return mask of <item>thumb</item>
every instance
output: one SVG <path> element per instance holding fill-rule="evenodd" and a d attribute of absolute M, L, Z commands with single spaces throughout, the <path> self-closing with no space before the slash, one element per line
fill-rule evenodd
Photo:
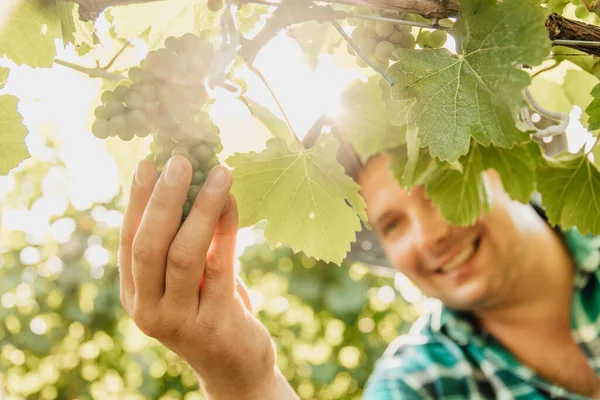
<path fill-rule="evenodd" d="M 233 298 L 236 291 L 236 274 L 234 268 L 235 262 L 237 230 L 238 232 L 238 215 L 237 204 L 233 195 L 230 194 L 224 210 L 219 220 L 210 246 L 207 255 L 204 277 L 204 281 L 202 284 L 202 296 L 220 298 Z"/>

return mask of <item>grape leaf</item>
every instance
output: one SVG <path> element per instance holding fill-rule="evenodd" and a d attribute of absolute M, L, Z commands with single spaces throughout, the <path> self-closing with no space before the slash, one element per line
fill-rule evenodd
<path fill-rule="evenodd" d="M 578 70 L 569 70 L 565 75 L 563 82 L 563 87 L 567 95 L 567 96 L 574 105 L 578 105 L 582 110 L 586 110 L 586 109 L 593 99 L 592 95 L 590 93 L 591 89 L 599 82 L 598 78 L 584 71 Z M 588 116 L 585 112 L 580 116 L 580 121 L 584 127 L 588 128 Z"/>
<path fill-rule="evenodd" d="M 394 98 L 416 100 L 410 108 L 408 118 L 409 127 L 419 127 L 418 135 L 422 144 L 430 147 L 431 154 L 443 160 L 452 162 L 468 152 L 472 137 L 485 146 L 491 144 L 508 147 L 525 140 L 528 136 L 516 128 L 516 117 L 523 102 L 521 90 L 529 85 L 530 79 L 527 73 L 517 68 L 518 64 L 535 65 L 540 64 L 551 48 L 544 22 L 548 12 L 538 6 L 537 0 L 508 0 L 496 5 L 494 0 L 461 0 L 461 9 L 454 30 L 458 55 L 451 54 L 447 49 L 396 50 L 398 61 L 387 70 L 397 84 L 392 89 Z"/>
<path fill-rule="evenodd" d="M 56 50 L 54 40 L 61 37 L 60 25 L 54 9 L 30 0 L 25 0 L 17 3 L 12 14 L 0 29 L 0 56 L 5 55 L 18 65 L 26 64 L 32 67 L 50 67 L 53 63 Z"/>
<path fill-rule="evenodd" d="M 243 34 L 251 32 L 263 18 L 265 16 L 269 13 L 269 7 L 264 5 L 246 3 L 242 3 L 238 8 L 236 15 L 236 19 L 239 31 Z M 252 8 L 250 16 L 245 17 L 243 15 L 243 8 L 247 7 L 251 7 Z"/>
<path fill-rule="evenodd" d="M 600 83 L 592 88 L 591 94 L 594 99 L 585 110 L 585 112 L 589 118 L 588 124 L 589 122 L 588 130 L 593 131 L 600 129 Z"/>
<path fill-rule="evenodd" d="M 378 83 L 379 77 L 372 77 L 365 83 L 358 81 L 353 82 L 343 93 L 341 97 L 341 111 L 336 121 L 336 125 L 349 140 L 363 163 L 374 154 L 389 148 L 395 147 L 405 142 L 406 138 L 406 125 L 393 125 L 389 120 L 385 104 L 382 100 L 382 93 Z"/>
<path fill-rule="evenodd" d="M 4 67 L 0 67 L 0 88 L 1 90 L 4 86 L 8 78 L 9 72 L 10 72 L 9 68 Z"/>
<path fill-rule="evenodd" d="M 407 171 L 410 165 L 407 149 L 403 145 L 390 152 L 390 166 L 396 180 L 406 187 L 414 185 L 425 185 L 426 193 L 448 221 L 458 225 L 470 225 L 491 205 L 491 199 L 483 173 L 486 169 L 495 169 L 499 174 L 505 189 L 512 199 L 525 203 L 529 201 L 535 185 L 536 172 L 541 156 L 539 145 L 533 142 L 528 142 L 509 149 L 494 146 L 486 147 L 473 142 L 468 154 L 462 157 L 455 164 L 432 159 L 426 148 L 420 148 L 412 172 Z"/>
<path fill-rule="evenodd" d="M 78 5 L 64 0 L 57 0 L 57 6 L 61 27 L 63 42 L 65 46 L 70 43 L 74 45 L 79 55 L 83 55 L 87 53 L 93 48 L 95 44 L 99 43 L 99 39 L 93 30 L 94 22 L 92 21 L 83 22 L 79 18 L 77 9 Z"/>
<path fill-rule="evenodd" d="M 243 96 L 242 102 L 246 105 L 253 116 L 257 119 L 272 133 L 274 137 L 285 140 L 288 145 L 291 145 L 295 140 L 284 121 L 276 116 L 266 107 L 246 96 Z"/>
<path fill-rule="evenodd" d="M 260 153 L 253 152 L 245 154 L 237 153 L 227 159 L 227 164 L 233 168 L 234 184 L 232 190 L 238 200 L 239 208 L 240 227 L 253 225 L 266 217 L 265 236 L 272 249 L 279 243 L 287 244 L 296 252 L 303 251 L 309 256 L 329 262 L 341 263 L 355 238 L 355 233 L 361 229 L 360 221 L 356 214 L 366 222 L 365 203 L 358 193 L 359 185 L 345 174 L 343 168 L 335 159 L 338 143 L 331 135 L 321 135 L 313 147 L 301 152 L 291 151 L 282 139 L 270 139 L 265 150 Z"/>
<path fill-rule="evenodd" d="M 565 230 L 575 226 L 583 233 L 589 233 L 596 234 L 600 233 L 600 173 L 597 168 L 588 158 L 586 153 L 582 151 L 577 154 L 565 154 L 554 159 L 546 157 L 538 169 L 538 190 L 542 196 L 542 202 L 545 206 L 550 224 L 559 225 Z"/>
<path fill-rule="evenodd" d="M 566 5 L 570 3 L 570 0 L 549 0 L 546 7 L 551 11 L 555 13 L 562 14 L 564 9 Z"/>
<path fill-rule="evenodd" d="M 2 128 L 0 131 L 0 175 L 7 175 L 10 170 L 15 167 L 22 161 L 30 156 L 27 148 L 25 144 L 25 137 L 28 132 L 22 121 L 22 117 L 17 110 L 18 98 L 11 95 L 2 95 L 0 98 L 0 125 Z"/>
<path fill-rule="evenodd" d="M 561 62 L 566 60 L 578 66 L 585 71 L 589 72 L 591 74 L 595 75 L 598 68 L 597 63 L 596 57 L 583 52 L 579 50 L 562 46 L 553 46 L 552 51 L 555 60 Z"/>
<path fill-rule="evenodd" d="M 303 51 L 304 61 L 314 70 L 320 61 L 321 54 L 326 53 L 331 54 L 334 48 L 338 46 L 342 40 L 341 36 L 337 33 L 332 25 L 328 24 L 318 23 L 315 21 L 309 21 L 290 28 L 287 31 L 288 36 L 294 39 Z"/>
<path fill-rule="evenodd" d="M 166 38 L 170 36 L 180 36 L 189 32 L 197 34 L 215 27 L 218 14 L 207 10 L 206 0 L 172 0 L 114 7 L 110 8 L 110 13 L 113 18 L 113 26 L 117 35 L 125 38 L 138 36 L 148 28 L 151 28 L 148 39 L 148 45 L 150 50 L 156 49 L 162 46 Z"/>

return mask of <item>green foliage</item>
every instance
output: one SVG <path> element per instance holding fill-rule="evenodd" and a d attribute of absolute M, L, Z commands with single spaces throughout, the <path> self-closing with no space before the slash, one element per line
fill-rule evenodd
<path fill-rule="evenodd" d="M 560 224 L 565 230 L 575 226 L 583 233 L 592 232 L 600 232 L 600 173 L 597 168 L 589 159 L 587 154 L 583 150 L 576 154 L 566 154 L 554 159 L 545 159 L 538 171 L 538 190 L 542 195 L 550 223 L 555 224 Z"/>
<path fill-rule="evenodd" d="M 266 107 L 248 97 L 243 97 L 243 101 L 249 109 L 252 115 L 262 123 L 270 132 L 274 137 L 285 141 L 291 147 L 295 141 L 286 124 L 282 119 L 276 116 Z"/>
<path fill-rule="evenodd" d="M 570 70 L 565 75 L 563 83 L 563 87 L 572 104 L 577 105 L 584 111 L 592 101 L 593 98 L 589 91 L 599 82 L 598 78 L 584 71 Z M 580 120 L 583 126 L 587 128 L 588 122 L 588 116 L 586 113 L 582 113 Z"/>
<path fill-rule="evenodd" d="M 270 245 L 274 248 L 279 243 L 284 243 L 296 251 L 304 251 L 307 255 L 317 257 L 323 260 L 339 263 L 343 260 L 360 226 L 358 215 L 366 221 L 365 205 L 358 193 L 359 186 L 344 174 L 343 168 L 331 155 L 337 153 L 338 142 L 330 136 L 321 136 L 311 149 L 299 152 L 290 150 L 281 139 L 272 139 L 267 142 L 267 149 L 261 153 L 235 154 L 226 161 L 233 168 L 234 184 L 232 190 L 236 197 L 243 200 L 239 202 L 240 226 L 250 226 L 265 218 L 267 219 L 265 234 Z"/>
<path fill-rule="evenodd" d="M 337 123 L 340 130 L 350 141 L 363 162 L 373 155 L 401 144 L 405 141 L 405 132 L 406 128 L 404 124 L 398 125 L 392 124 L 388 116 L 388 111 L 382 98 L 382 93 L 379 87 L 379 78 L 369 78 L 366 83 L 356 81 L 345 90 L 341 98 L 341 111 Z"/>
<path fill-rule="evenodd" d="M 216 22 L 216 14 L 207 11 L 206 0 L 171 0 L 167 2 L 153 2 L 142 4 L 136 4 L 111 8 L 110 13 L 113 19 L 113 26 L 117 35 L 124 38 L 137 37 L 150 27 L 150 32 L 147 40 L 149 49 L 153 50 L 162 46 L 166 38 L 170 36 L 180 36 L 189 32 L 199 34 L 214 27 Z"/>
<path fill-rule="evenodd" d="M 17 97 L 10 95 L 2 95 L 0 98 L 0 125 L 2 128 L 0 131 L 0 143 L 3 143 L 0 147 L 0 175 L 5 175 L 22 161 L 30 156 L 27 148 L 24 142 L 25 137 L 27 134 L 27 128 L 23 125 L 22 116 L 18 113 L 17 108 L 19 100 Z"/>
<path fill-rule="evenodd" d="M 550 44 L 543 24 L 547 13 L 533 0 L 524 1 L 518 0 L 505 1 L 497 5 L 492 1 L 461 1 L 461 10 L 454 30 L 458 55 L 454 55 L 445 49 L 427 50 L 400 50 L 396 52 L 399 61 L 388 70 L 396 82 L 393 93 L 396 98 L 403 99 L 415 98 L 416 102 L 409 111 L 408 120 L 409 127 L 418 127 L 418 134 L 422 144 L 430 147 L 431 154 L 443 160 L 452 162 L 468 152 L 471 136 L 485 146 L 492 144 L 505 147 L 509 147 L 527 138 L 515 126 L 515 118 L 523 102 L 520 91 L 528 85 L 530 80 L 528 74 L 515 68 L 517 63 L 538 65 L 548 53 Z M 510 23 L 503 23 L 507 15 L 511 15 Z"/>
<path fill-rule="evenodd" d="M 8 78 L 9 72 L 10 72 L 9 68 L 1 67 L 0 68 L 0 88 L 1 90 L 4 86 Z"/>
<path fill-rule="evenodd" d="M 600 129 L 600 84 L 597 84 L 592 90 L 591 94 L 594 98 L 586 109 L 585 111 L 589 118 L 588 122 L 589 124 L 589 130 L 594 131 Z"/>
<path fill-rule="evenodd" d="M 61 37 L 61 30 L 56 10 L 53 6 L 43 5 L 31 0 L 18 1 L 14 11 L 4 26 L 0 27 L 0 56 L 5 55 L 18 65 L 26 64 L 32 67 L 48 67 L 52 65 L 55 54 L 54 40 Z"/>

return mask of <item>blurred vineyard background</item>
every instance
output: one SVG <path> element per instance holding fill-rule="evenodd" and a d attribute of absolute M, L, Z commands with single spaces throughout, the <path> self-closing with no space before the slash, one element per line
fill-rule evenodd
<path fill-rule="evenodd" d="M 93 110 L 99 104 L 101 91 L 114 87 L 116 82 L 92 78 L 71 68 L 55 64 L 50 68 L 32 68 L 16 65 L 4 58 L 0 65 L 11 68 L 8 82 L 2 93 L 14 94 L 20 99 L 18 108 L 29 131 L 26 142 L 32 156 L 0 181 L 0 399 L 25 399 L 203 399 L 191 370 L 172 353 L 140 332 L 121 308 L 116 260 L 119 230 L 135 163 L 148 153 L 149 139 L 98 141 L 90 132 Z M 283 248 L 273 251 L 264 243 L 260 226 L 239 231 L 239 272 L 250 288 L 256 312 L 277 341 L 279 366 L 302 399 L 359 399 L 374 364 L 391 341 L 409 328 L 423 305 L 417 292 L 401 277 L 386 269 L 371 269 L 361 264 L 326 265 Z M 345 85 L 370 71 L 358 71 L 338 39 L 318 48 L 297 38 L 332 33 L 308 25 L 278 36 L 260 53 L 255 62 L 270 83 L 300 136 L 324 113 L 339 111 L 340 95 Z M 225 148 L 222 160 L 235 151 L 259 150 L 281 122 L 274 123 L 275 104 L 264 86 L 243 67 L 237 73 L 248 82 L 247 97 L 267 106 L 255 109 L 263 123 L 254 118 L 243 103 L 226 94 L 215 91 L 211 114 L 220 128 Z M 97 25 L 100 44 L 84 56 L 56 39 L 57 59 L 82 66 L 106 65 L 123 46 L 124 40 L 117 36 L 103 16 Z M 113 71 L 124 72 L 143 58 L 148 49 L 145 41 L 134 37 L 113 64 Z M 14 7 L 15 19 L 0 20 L 0 36 L 15 30 L 14 21 L 31 19 L 39 10 L 28 0 Z"/>
<path fill-rule="evenodd" d="M 0 311 L 0 363 L 2 383 L 6 399 L 202 399 L 193 374 L 175 355 L 141 333 L 123 311 L 119 298 L 119 281 L 116 257 L 124 198 L 121 193 L 108 201 L 79 210 L 66 200 L 63 212 L 37 224 L 48 224 L 44 235 L 36 237 L 19 230 L 3 230 L 1 238 L 0 275 L 1 306 Z M 284 248 L 273 251 L 260 240 L 260 229 L 245 232 L 246 240 L 257 242 L 245 247 L 240 258 L 240 273 L 250 288 L 258 315 L 276 339 L 281 370 L 303 399 L 359 399 L 367 377 L 387 345 L 401 332 L 405 332 L 416 317 L 416 309 L 395 293 L 393 276 L 383 277 L 360 265 L 326 265 Z M 51 196 L 59 196 L 66 170 L 57 150 L 49 150 L 48 160 L 30 159 L 19 172 L 13 174 L 14 186 L 4 199 L 4 205 L 35 214 L 37 208 L 46 207 Z"/>

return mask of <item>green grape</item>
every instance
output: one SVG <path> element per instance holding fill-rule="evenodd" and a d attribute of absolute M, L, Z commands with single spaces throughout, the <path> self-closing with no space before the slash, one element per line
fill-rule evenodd
<path fill-rule="evenodd" d="M 138 67 L 132 67 L 128 72 L 128 76 L 130 80 L 135 82 L 139 80 L 141 76 L 142 72 L 142 69 Z"/>
<path fill-rule="evenodd" d="M 184 157 L 187 158 L 189 157 L 189 153 L 188 149 L 182 146 L 179 145 L 173 149 L 171 153 L 171 156 L 174 156 L 179 155 Z"/>
<path fill-rule="evenodd" d="M 374 55 L 376 44 L 377 46 L 377 41 L 373 39 L 365 39 L 364 41 L 360 43 L 359 48 L 366 56 L 370 56 Z"/>
<path fill-rule="evenodd" d="M 350 17 L 349 16 L 346 20 L 348 24 L 349 25 L 355 27 L 359 25 L 360 21 L 359 22 L 358 18 Z"/>
<path fill-rule="evenodd" d="M 166 163 L 170 157 L 170 152 L 167 152 L 163 150 L 159 151 L 161 152 L 156 153 L 155 158 L 154 160 L 156 165 L 159 167 L 164 167 Z"/>
<path fill-rule="evenodd" d="M 93 123 L 92 128 L 92 132 L 94 136 L 100 139 L 105 139 L 109 137 L 110 135 L 110 128 L 109 123 L 107 120 L 103 119 L 98 119 Z"/>
<path fill-rule="evenodd" d="M 360 26 L 356 27 L 351 33 L 351 39 L 356 43 L 360 42 L 361 41 L 366 38 L 366 36 L 364 28 Z"/>
<path fill-rule="evenodd" d="M 125 141 L 129 141 L 135 137 L 135 132 L 132 130 L 124 130 L 126 131 L 119 132 L 118 135 L 120 139 Z"/>
<path fill-rule="evenodd" d="M 153 141 L 153 142 L 150 143 L 150 151 L 155 154 L 161 150 L 161 148 L 159 144 Z"/>
<path fill-rule="evenodd" d="M 381 60 L 389 60 L 392 55 L 392 54 L 395 49 L 394 45 L 389 41 L 381 41 L 376 45 L 375 50 L 375 56 Z"/>
<path fill-rule="evenodd" d="M 233 79 L 233 83 L 234 81 L 241 89 L 241 94 L 243 94 L 247 91 L 248 87 L 248 86 L 247 82 L 244 79 L 237 77 Z"/>
<path fill-rule="evenodd" d="M 205 181 L 206 177 L 203 171 L 195 168 L 192 177 L 192 184 L 196 185 L 200 185 Z"/>
<path fill-rule="evenodd" d="M 402 34 L 411 32 L 411 27 L 408 25 L 400 24 L 396 24 L 395 27 L 396 31 L 402 33 Z"/>
<path fill-rule="evenodd" d="M 114 99 L 121 101 L 123 101 L 129 92 L 130 90 L 128 87 L 124 86 L 119 86 L 114 89 Z"/>
<path fill-rule="evenodd" d="M 207 5 L 208 9 L 213 12 L 219 11 L 223 6 L 223 0 L 208 0 Z"/>
<path fill-rule="evenodd" d="M 393 23 L 389 22 L 382 21 L 378 21 L 375 26 L 375 31 L 378 36 L 382 38 L 387 38 L 394 32 L 395 28 Z"/>
<path fill-rule="evenodd" d="M 139 80 L 140 83 L 145 84 L 147 83 L 150 84 L 154 83 L 155 79 L 153 74 L 147 70 L 142 70 Z"/>
<path fill-rule="evenodd" d="M 153 101 L 149 102 L 146 102 L 143 107 L 142 110 L 147 116 L 150 116 L 155 117 L 158 113 L 158 105 Z"/>
<path fill-rule="evenodd" d="M 151 84 L 145 83 L 140 86 L 140 88 L 139 92 L 143 95 L 144 99 L 148 101 L 152 101 L 155 100 L 157 95 L 155 86 Z"/>
<path fill-rule="evenodd" d="M 417 19 L 415 14 L 411 13 L 406 13 L 403 17 L 402 19 L 406 21 L 415 22 L 416 20 Z"/>
<path fill-rule="evenodd" d="M 107 104 L 106 103 L 114 98 L 114 93 L 111 91 L 104 91 L 101 95 L 101 101 L 103 104 Z"/>
<path fill-rule="evenodd" d="M 421 32 L 417 38 L 416 43 L 422 48 L 427 48 L 428 46 L 428 41 L 430 33 L 430 31 L 424 31 L 426 30 L 422 31 Z"/>
<path fill-rule="evenodd" d="M 110 130 L 119 134 L 123 132 L 127 132 L 128 130 L 128 125 L 126 117 L 123 115 L 117 115 L 112 117 L 109 121 Z"/>
<path fill-rule="evenodd" d="M 211 170 L 214 166 L 216 166 L 220 164 L 218 159 L 215 155 L 215 157 L 213 157 L 207 161 L 203 163 L 201 163 L 200 167 L 202 170 L 203 171 L 207 171 Z"/>
<path fill-rule="evenodd" d="M 399 44 L 401 42 L 403 33 L 396 31 L 387 39 L 391 42 L 395 44 Z"/>
<path fill-rule="evenodd" d="M 429 46 L 433 48 L 440 48 L 444 46 L 447 40 L 447 32 L 443 30 L 435 30 L 429 35 L 428 42 Z"/>
<path fill-rule="evenodd" d="M 146 117 L 143 111 L 139 110 L 133 110 L 127 113 L 127 119 L 130 125 L 134 128 L 140 130 L 146 128 Z"/>
<path fill-rule="evenodd" d="M 352 47 L 348 44 L 347 43 L 346 47 L 348 54 L 352 56 L 355 56 L 356 54 Z"/>
<path fill-rule="evenodd" d="M 374 31 L 375 31 L 376 24 L 379 22 L 375 20 L 365 20 L 364 22 L 364 26 L 367 30 Z"/>
<path fill-rule="evenodd" d="M 213 152 L 208 146 L 204 144 L 200 144 L 200 145 L 195 146 L 192 151 L 193 156 L 197 159 L 200 164 L 204 163 L 212 157 L 214 153 Z"/>
<path fill-rule="evenodd" d="M 196 157 L 191 154 L 190 155 L 188 158 L 189 162 L 190 161 L 192 168 L 192 170 L 196 170 L 200 167 L 200 163 Z"/>
<path fill-rule="evenodd" d="M 114 100 L 110 100 L 105 104 L 106 111 L 110 117 L 113 117 L 122 114 L 124 110 L 124 106 L 123 105 L 120 101 Z"/>
<path fill-rule="evenodd" d="M 183 206 L 182 212 L 184 220 L 186 217 L 187 219 L 187 217 L 191 211 L 192 207 L 192 203 L 186 201 Z"/>
<path fill-rule="evenodd" d="M 145 102 L 144 100 L 144 96 L 139 92 L 137 92 L 131 91 L 127 96 L 125 99 L 125 105 L 129 108 L 136 110 L 141 110 L 144 106 Z"/>
<path fill-rule="evenodd" d="M 389 59 L 385 60 L 380 59 L 376 57 L 373 61 L 376 65 L 378 65 L 381 69 L 386 70 L 389 66 Z"/>
<path fill-rule="evenodd" d="M 398 19 L 400 18 L 400 14 L 398 11 L 394 10 L 385 10 L 381 13 L 382 17 L 394 19 Z"/>
<path fill-rule="evenodd" d="M 416 45 L 416 40 L 414 36 L 410 33 L 404 33 L 403 32 L 401 41 L 398 43 L 401 48 L 408 49 L 414 49 Z"/>
<path fill-rule="evenodd" d="M 96 108 L 94 112 L 95 117 L 99 119 L 106 119 L 110 118 L 110 116 L 105 106 L 100 106 Z"/>
<path fill-rule="evenodd" d="M 199 192 L 201 188 L 199 185 L 195 185 L 193 184 L 188 188 L 187 199 L 192 203 L 193 203 Z"/>
<path fill-rule="evenodd" d="M 575 9 L 574 13 L 576 17 L 580 19 L 584 19 L 588 17 L 589 16 L 589 12 L 585 5 L 583 4 L 579 4 Z"/>
<path fill-rule="evenodd" d="M 173 36 L 170 36 L 165 39 L 165 48 L 170 51 L 173 52 L 177 53 L 180 49 L 179 48 L 179 42 L 177 38 Z"/>

